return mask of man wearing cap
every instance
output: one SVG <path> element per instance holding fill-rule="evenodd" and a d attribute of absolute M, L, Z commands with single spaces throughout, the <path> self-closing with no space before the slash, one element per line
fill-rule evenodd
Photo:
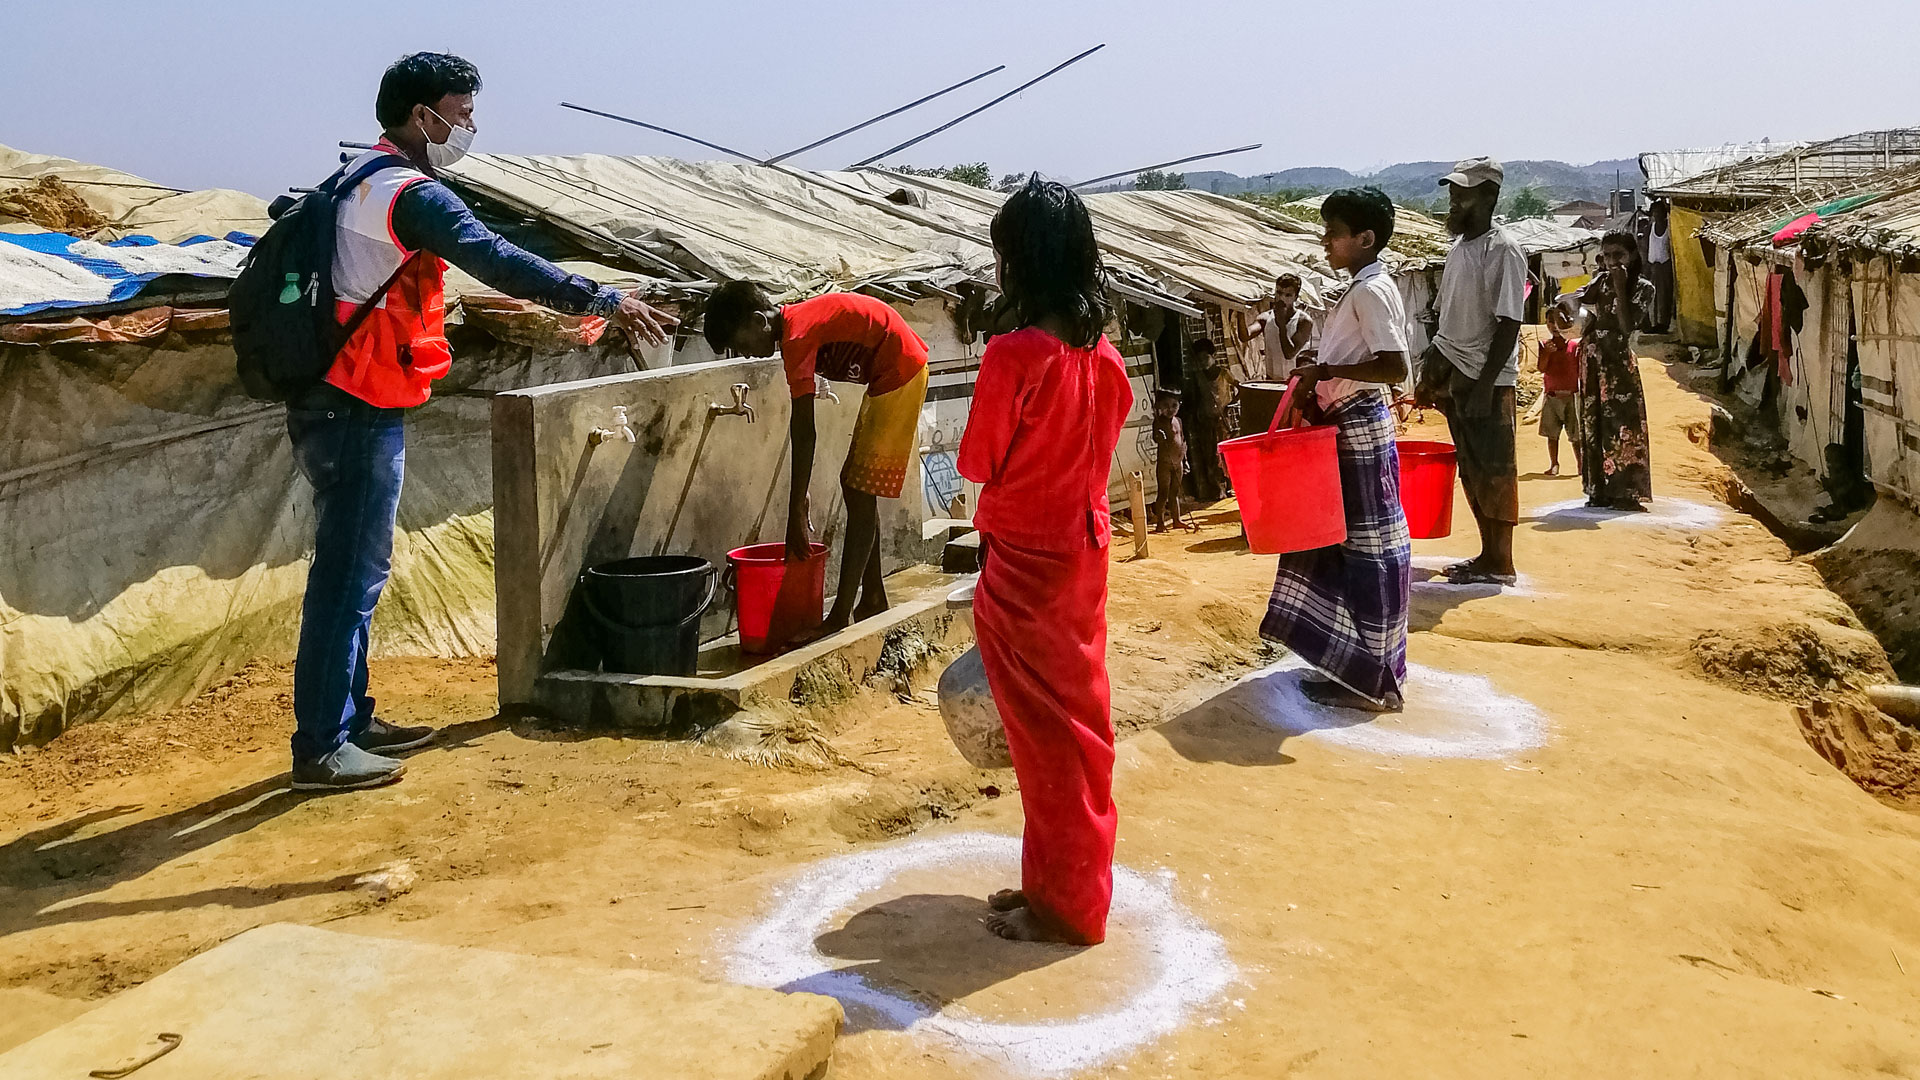
<path fill-rule="evenodd" d="M 1448 230 L 1457 238 L 1444 266 L 1439 291 L 1439 324 L 1423 360 L 1415 399 L 1438 406 L 1447 417 L 1456 449 L 1461 481 L 1481 535 L 1482 551 L 1474 558 L 1448 568 L 1447 577 L 1457 584 L 1513 584 L 1513 533 L 1519 519 L 1516 453 L 1518 346 L 1527 274 L 1524 252 L 1493 219 L 1504 173 L 1499 162 L 1484 157 L 1461 161 L 1439 183 L 1449 191 Z"/>

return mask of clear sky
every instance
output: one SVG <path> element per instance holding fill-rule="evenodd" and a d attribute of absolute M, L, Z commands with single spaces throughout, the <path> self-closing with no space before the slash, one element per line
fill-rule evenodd
<path fill-rule="evenodd" d="M 1265 149 L 1207 166 L 1248 174 L 1310 164 L 1364 169 L 1402 161 L 1479 155 L 1585 161 L 1755 138 L 1814 138 L 1919 123 L 1910 58 L 1920 52 L 1913 0 L 1629 0 L 1560 4 L 1526 0 L 1204 0 L 811 2 L 535 3 L 528 0 L 319 0 L 5 0 L 8 58 L 0 67 L 0 144 L 98 162 L 181 187 L 235 187 L 266 195 L 324 178 L 340 139 L 371 140 L 373 95 L 385 64 L 418 48 L 461 52 L 483 71 L 476 149 L 528 153 L 594 152 L 713 156 L 670 138 L 557 108 L 563 98 L 641 117 L 751 152 L 778 153 L 1001 62 L 1007 72 L 796 161 L 812 167 L 840 167 L 936 125 L 1095 43 L 1108 49 L 905 155 L 909 165 L 986 160 L 997 170 L 1084 177 L 1254 141 Z"/>

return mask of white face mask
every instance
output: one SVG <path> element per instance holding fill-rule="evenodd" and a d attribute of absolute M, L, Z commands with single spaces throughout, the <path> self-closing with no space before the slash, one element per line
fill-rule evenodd
<path fill-rule="evenodd" d="M 451 124 L 429 107 L 427 111 L 449 126 L 450 133 L 445 143 L 435 143 L 428 136 L 425 151 L 428 163 L 436 169 L 449 166 L 465 157 L 470 150 L 475 134 L 473 129 Z M 426 135 L 423 125 L 421 134 Z"/>

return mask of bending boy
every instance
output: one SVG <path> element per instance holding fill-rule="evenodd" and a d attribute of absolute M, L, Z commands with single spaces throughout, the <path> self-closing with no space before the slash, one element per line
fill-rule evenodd
<path fill-rule="evenodd" d="M 839 588 L 821 631 L 828 635 L 888 609 L 881 567 L 877 499 L 899 497 L 917 444 L 920 413 L 926 395 L 928 347 L 895 310 L 883 301 L 855 293 L 831 293 L 794 304 L 775 306 L 753 282 L 732 281 L 716 289 L 707 306 L 704 334 L 713 350 L 765 358 L 780 350 L 792 400 L 792 468 L 786 538 L 788 561 L 804 560 L 811 550 L 810 485 L 817 439 L 815 421 L 816 376 L 867 387 L 840 479 L 849 520 L 843 539 Z"/>

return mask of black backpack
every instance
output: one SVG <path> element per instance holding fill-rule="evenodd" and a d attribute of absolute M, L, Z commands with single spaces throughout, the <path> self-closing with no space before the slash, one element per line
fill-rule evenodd
<path fill-rule="evenodd" d="M 229 292 L 229 309 L 239 380 L 251 398 L 284 403 L 298 397 L 324 379 L 337 354 L 399 276 L 397 272 L 342 325 L 335 316 L 336 300 L 331 274 L 336 243 L 338 201 L 378 170 L 410 164 L 403 158 L 391 154 L 378 156 L 351 174 L 344 167 L 316 189 L 293 201 L 283 196 L 270 210 L 275 222 L 252 248 Z"/>

